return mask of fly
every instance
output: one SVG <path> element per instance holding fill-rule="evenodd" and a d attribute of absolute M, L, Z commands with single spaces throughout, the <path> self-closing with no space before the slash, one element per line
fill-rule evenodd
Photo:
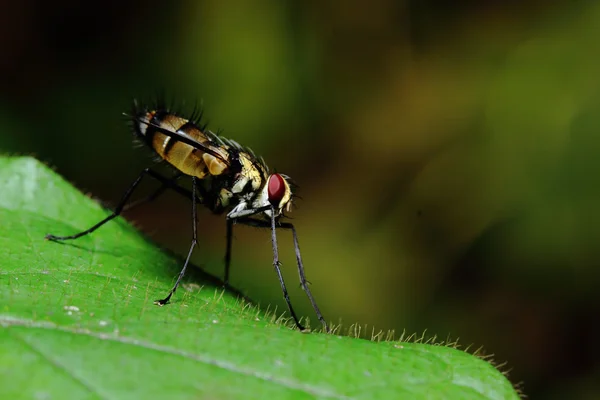
<path fill-rule="evenodd" d="M 162 185 L 147 198 L 130 206 L 155 199 L 169 188 L 192 200 L 192 241 L 186 259 L 174 285 L 165 298 L 155 301 L 157 305 L 163 306 L 169 302 L 184 276 L 193 251 L 197 244 L 197 205 L 201 204 L 217 215 L 226 213 L 226 243 L 224 283 L 228 284 L 232 249 L 233 226 L 237 224 L 270 229 L 273 252 L 273 264 L 289 311 L 298 329 L 305 330 L 293 309 L 280 268 L 276 232 L 277 228 L 291 230 L 294 246 L 300 283 L 311 303 L 317 317 L 327 332 L 328 327 L 309 288 L 302 261 L 296 229 L 292 223 L 280 221 L 291 208 L 294 196 L 289 176 L 277 173 L 270 173 L 266 163 L 251 150 L 212 132 L 199 122 L 202 113 L 194 113 L 191 118 L 187 119 L 159 104 L 154 108 L 142 108 L 134 101 L 132 113 L 128 116 L 135 136 L 151 148 L 159 158 L 175 168 L 175 176 L 167 178 L 150 168 L 145 168 L 127 190 L 111 214 L 88 229 L 70 236 L 46 235 L 46 239 L 56 241 L 72 240 L 91 233 L 109 221 L 120 215 L 135 189 L 145 176 L 153 177 Z M 189 176 L 191 180 L 191 191 L 180 186 L 176 181 L 183 176 Z"/>

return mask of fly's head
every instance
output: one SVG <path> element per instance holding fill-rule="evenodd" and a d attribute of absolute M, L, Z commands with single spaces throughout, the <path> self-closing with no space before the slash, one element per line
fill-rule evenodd
<path fill-rule="evenodd" d="M 263 213 L 270 218 L 272 215 L 272 210 L 274 210 L 276 218 L 281 216 L 285 212 L 290 212 L 292 205 L 292 191 L 285 175 L 274 173 L 267 176 L 266 184 L 265 184 L 252 203 L 252 208 L 256 209 L 268 207 Z"/>
<path fill-rule="evenodd" d="M 284 211 L 287 212 L 291 211 L 292 201 L 292 190 L 285 176 L 280 174 L 275 173 L 270 175 L 267 180 L 267 183 L 263 189 L 263 193 L 262 198 L 263 206 L 269 204 L 272 206 L 275 211 L 275 216 L 278 217 L 282 215 Z M 271 210 L 268 210 L 264 213 L 271 217 Z"/>
<path fill-rule="evenodd" d="M 228 218 L 239 218 L 254 215 L 260 213 L 271 219 L 274 210 L 275 217 L 277 218 L 283 215 L 284 211 L 291 211 L 293 194 L 290 184 L 285 175 L 275 173 L 267 176 L 265 183 L 255 191 L 251 191 L 240 196 L 240 201 L 228 214 Z"/>

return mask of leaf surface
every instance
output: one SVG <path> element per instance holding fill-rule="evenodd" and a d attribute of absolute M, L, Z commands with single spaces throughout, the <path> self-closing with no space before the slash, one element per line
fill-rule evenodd
<path fill-rule="evenodd" d="M 129 398 L 218 399 L 301 399 L 305 398 L 424 399 L 518 399 L 517 394 L 508 380 L 488 362 L 453 348 L 425 344 L 371 341 L 315 332 L 301 333 L 273 319 L 218 285 L 215 280 L 198 271 L 193 272 L 170 304 L 164 307 L 156 307 L 152 302 L 167 293 L 182 262 L 151 244 L 121 218 L 112 221 L 92 234 L 68 243 L 57 243 L 44 240 L 45 233 L 72 234 L 88 227 L 105 217 L 109 212 L 82 194 L 44 165 L 31 158 L 0 158 L 0 398 L 87 399 Z"/>

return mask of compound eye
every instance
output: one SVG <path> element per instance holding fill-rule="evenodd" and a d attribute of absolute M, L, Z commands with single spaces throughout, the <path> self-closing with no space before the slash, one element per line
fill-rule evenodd
<path fill-rule="evenodd" d="M 284 197 L 286 193 L 287 186 L 284 179 L 281 175 L 277 174 L 273 174 L 269 177 L 268 186 L 268 198 L 270 203 L 274 206 L 278 207 L 281 201 Z"/>

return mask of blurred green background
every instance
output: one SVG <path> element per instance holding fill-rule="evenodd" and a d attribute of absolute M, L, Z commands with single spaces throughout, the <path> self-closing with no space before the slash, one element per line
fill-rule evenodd
<path fill-rule="evenodd" d="M 135 150 L 122 113 L 128 111 L 133 98 L 148 99 L 163 89 L 179 102 L 202 102 L 211 128 L 250 147 L 264 156 L 270 166 L 295 178 L 302 198 L 293 213 L 312 289 L 327 319 L 349 326 L 358 322 L 367 334 L 388 329 L 449 337 L 484 349 L 509 365 L 511 381 L 521 382 L 531 399 L 600 399 L 600 348 L 598 338 L 600 263 L 600 158 L 600 3 L 592 1 L 444 1 L 440 0 L 295 2 L 290 0 L 153 2 L 136 0 L 93 3 L 70 0 L 48 1 L 3 2 L 0 17 L 0 152 L 11 154 L 34 154 L 87 193 L 113 206 L 141 169 L 153 163 L 149 151 Z M 241 227 L 236 232 L 231 282 L 261 304 L 285 308 L 272 266 L 269 233 Z M 191 232 L 188 201 L 171 195 L 126 216 L 157 242 L 182 254 L 188 249 Z M 223 217 L 201 216 L 202 243 L 193 261 L 220 276 L 225 242 Z M 287 281 L 298 310 L 318 324 L 297 282 L 291 237 L 283 232 L 279 239 Z M 138 197 L 156 187 L 148 183 Z"/>

